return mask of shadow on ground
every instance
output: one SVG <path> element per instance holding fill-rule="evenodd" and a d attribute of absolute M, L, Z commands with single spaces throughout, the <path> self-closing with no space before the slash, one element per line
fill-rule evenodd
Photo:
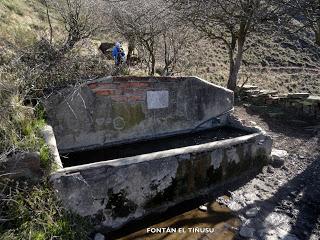
<path fill-rule="evenodd" d="M 304 129 L 308 128 L 308 127 L 320 124 L 314 120 L 308 119 L 302 117 L 298 117 L 292 114 L 284 112 L 282 109 L 273 107 L 263 106 L 259 106 L 247 104 L 237 103 L 237 106 L 240 107 L 244 106 L 247 113 L 252 116 L 256 115 L 260 118 L 262 122 L 267 124 L 270 131 L 276 133 L 284 134 L 288 137 L 293 137 L 297 138 L 308 139 L 314 135 L 314 132 L 310 131 L 309 132 Z"/>
<path fill-rule="evenodd" d="M 261 211 L 259 213 L 259 219 L 263 219 L 261 222 L 257 221 L 255 226 L 250 226 L 260 229 L 260 235 L 261 239 L 265 239 L 267 233 L 261 230 L 268 228 L 277 227 L 282 224 L 281 220 L 277 222 L 280 219 L 275 219 L 272 223 L 264 221 L 271 213 L 275 212 L 285 214 L 291 218 L 291 229 L 288 235 L 292 234 L 296 235 L 299 239 L 309 239 L 313 232 L 319 234 L 320 220 L 320 187 L 319 189 L 320 181 L 320 155 L 319 155 L 312 159 L 311 158 L 311 163 L 303 172 L 299 174 L 279 188 L 277 192 L 269 199 L 262 201 L 257 201 L 240 210 L 239 212 L 243 213 L 254 207 L 261 207 Z"/>

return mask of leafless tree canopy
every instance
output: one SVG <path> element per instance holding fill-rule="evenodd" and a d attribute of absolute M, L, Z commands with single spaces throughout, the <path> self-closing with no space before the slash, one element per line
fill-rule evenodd
<path fill-rule="evenodd" d="M 103 28 L 106 24 L 104 15 L 102 12 L 102 8 L 105 7 L 106 2 L 99 0 L 45 0 L 47 8 L 52 8 L 54 12 L 58 13 L 59 18 L 63 24 L 67 33 L 67 35 L 64 44 L 60 49 L 61 56 L 62 55 L 72 49 L 76 43 L 83 39 L 88 38 L 92 36 Z M 50 16 L 48 16 L 49 20 L 50 23 Z"/>
<path fill-rule="evenodd" d="M 120 3 L 117 3 L 113 10 L 113 17 L 117 31 L 129 41 L 134 43 L 140 50 L 147 66 L 148 66 L 149 74 L 154 75 L 157 61 L 157 56 L 161 55 L 163 63 L 161 73 L 163 75 L 168 75 L 172 73 L 182 48 L 187 42 L 189 31 L 184 27 L 179 24 L 174 13 L 170 10 L 168 2 L 161 0 L 152 1 L 140 0 L 136 1 L 131 0 Z"/>
<path fill-rule="evenodd" d="M 314 32 L 315 36 L 315 43 L 320 46 L 320 1 L 316 0 L 283 0 L 278 2 L 278 4 L 286 5 L 287 6 L 287 10 L 286 14 L 291 16 L 293 18 L 299 19 L 299 21 L 304 25 L 302 26 L 310 29 Z"/>
<path fill-rule="evenodd" d="M 190 23 L 208 38 L 214 41 L 222 41 L 228 48 L 230 65 L 230 69 L 228 83 L 228 88 L 235 90 L 237 82 L 236 83 L 242 60 L 244 51 L 246 50 L 246 41 L 250 34 L 257 32 L 261 32 L 270 22 L 277 21 L 277 13 L 280 11 L 278 7 L 265 0 L 237 0 L 233 1 L 225 0 L 204 0 L 200 1 L 194 0 L 180 0 L 176 1 L 172 1 L 174 9 L 179 12 L 181 17 L 186 21 Z"/>

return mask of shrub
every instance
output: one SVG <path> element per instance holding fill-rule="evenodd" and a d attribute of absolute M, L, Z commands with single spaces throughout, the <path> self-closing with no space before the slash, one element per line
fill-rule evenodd
<path fill-rule="evenodd" d="M 89 232 L 92 228 L 90 220 L 81 217 L 65 210 L 61 206 L 50 187 L 45 183 L 34 186 L 29 186 L 29 184 L 7 180 L 0 181 L 1 196 L 3 196 L 0 202 L 0 218 L 7 220 L 2 223 L 0 221 L 0 240 L 29 239 L 43 240 L 50 239 L 55 239 L 68 240 L 79 239 L 83 240 L 88 239 Z"/>

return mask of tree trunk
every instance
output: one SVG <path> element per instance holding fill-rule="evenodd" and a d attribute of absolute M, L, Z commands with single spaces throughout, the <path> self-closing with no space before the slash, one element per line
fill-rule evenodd
<path fill-rule="evenodd" d="M 320 32 L 315 32 L 315 42 L 319 47 L 320 45 Z"/>
<path fill-rule="evenodd" d="M 46 13 L 49 26 L 49 41 L 51 45 L 53 41 L 53 29 L 50 16 L 49 12 L 49 8 L 48 4 L 46 0 L 43 0 L 43 2 L 46 8 Z"/>
<path fill-rule="evenodd" d="M 318 20 L 316 24 L 316 27 L 314 28 L 315 32 L 314 30 L 315 34 L 315 42 L 319 47 L 320 45 L 320 20 Z"/>
<path fill-rule="evenodd" d="M 128 46 L 128 50 L 127 61 L 130 63 L 131 58 L 135 49 L 135 41 L 131 39 L 129 39 Z"/>
<path fill-rule="evenodd" d="M 151 72 L 150 70 L 150 75 L 154 76 L 155 74 L 155 67 L 156 59 L 155 61 L 155 56 L 152 52 L 151 57 L 151 70 L 150 68 Z"/>
<path fill-rule="evenodd" d="M 233 91 L 237 90 L 236 89 L 239 71 L 242 63 L 243 53 L 244 49 L 245 39 L 244 37 L 240 37 L 237 41 L 237 53 L 235 59 L 233 59 L 233 53 L 230 57 L 230 64 L 229 77 L 227 85 L 227 88 Z"/>

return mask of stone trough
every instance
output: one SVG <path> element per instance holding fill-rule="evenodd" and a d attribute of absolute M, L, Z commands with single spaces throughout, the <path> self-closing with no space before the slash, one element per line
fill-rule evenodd
<path fill-rule="evenodd" d="M 270 137 L 258 127 L 245 125 L 240 121 L 231 116 L 233 108 L 233 92 L 195 77 L 109 77 L 85 83 L 76 89 L 63 89 L 49 98 L 46 104 L 49 122 L 53 128 L 61 160 L 57 160 L 62 167 L 52 174 L 51 181 L 64 205 L 80 215 L 93 217 L 107 231 L 117 229 L 133 220 L 139 219 L 154 213 L 161 212 L 179 203 L 205 195 L 228 183 L 237 181 L 239 177 L 258 170 L 267 163 L 271 150 L 272 142 Z"/>

